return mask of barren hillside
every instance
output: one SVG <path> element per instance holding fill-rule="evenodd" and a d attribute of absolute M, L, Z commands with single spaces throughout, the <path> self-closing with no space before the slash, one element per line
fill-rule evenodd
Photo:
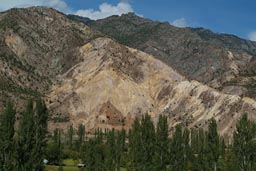
<path fill-rule="evenodd" d="M 252 119 L 256 119 L 256 103 L 253 99 L 247 98 L 242 98 L 238 96 L 223 94 L 196 81 L 189 81 L 167 65 L 151 56 L 143 52 L 123 46 L 112 40 L 107 38 L 98 38 L 80 47 L 80 54 L 84 57 L 82 61 L 74 66 L 62 76 L 59 79 L 59 83 L 52 87 L 47 99 L 50 108 L 57 116 L 70 118 L 70 121 L 75 127 L 81 123 L 85 124 L 88 131 L 98 128 L 115 128 L 119 129 L 123 127 L 127 129 L 131 126 L 133 119 L 148 112 L 156 122 L 159 115 L 164 114 L 169 117 L 169 123 L 170 131 L 176 124 L 181 123 L 185 126 L 192 128 L 206 127 L 209 121 L 213 116 L 218 120 L 220 134 L 231 134 L 237 120 L 243 113 L 248 112 Z M 58 124 L 61 128 L 64 125 Z"/>
<path fill-rule="evenodd" d="M 233 35 L 221 34 L 213 33 L 212 31 L 202 28 L 178 28 L 169 24 L 168 22 L 162 22 L 154 21 L 137 16 L 132 13 L 131 13 L 120 16 L 112 16 L 101 20 L 91 21 L 86 18 L 83 21 L 82 18 L 71 16 L 69 18 L 83 22 L 92 28 L 101 32 L 125 45 L 141 50 L 156 57 L 175 69 L 181 74 L 192 80 L 196 80 L 211 87 L 232 95 L 247 96 L 254 98 L 256 98 L 256 84 L 255 86 L 256 78 L 256 43 L 248 40 L 241 39 Z"/>

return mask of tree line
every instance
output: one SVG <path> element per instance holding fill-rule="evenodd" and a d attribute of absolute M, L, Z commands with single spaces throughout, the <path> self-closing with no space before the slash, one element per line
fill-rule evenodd
<path fill-rule="evenodd" d="M 75 132 L 71 125 L 69 128 L 66 136 L 62 135 L 62 138 L 57 138 L 53 135 L 53 139 L 63 139 L 62 146 L 62 158 L 69 158 L 80 159 L 87 165 L 86 170 L 103 171 L 120 171 L 121 167 L 127 168 L 128 171 L 252 171 L 256 169 L 256 124 L 248 119 L 247 115 L 244 115 L 238 122 L 233 136 L 233 140 L 231 144 L 225 144 L 224 138 L 219 135 L 217 129 L 217 124 L 215 120 L 211 118 L 207 131 L 202 129 L 190 129 L 184 128 L 180 125 L 177 125 L 172 135 L 169 135 L 168 128 L 168 121 L 166 116 L 160 116 L 157 124 L 155 127 L 149 115 L 145 114 L 141 119 L 136 118 L 131 129 L 127 132 L 124 130 L 119 131 L 113 130 L 103 130 L 98 129 L 95 133 L 94 137 L 87 140 L 83 139 L 85 136 L 85 128 L 81 124 L 76 132 L 76 138 L 73 137 Z"/>
<path fill-rule="evenodd" d="M 47 143 L 46 134 L 47 136 L 47 130 L 48 114 L 46 106 L 42 100 L 36 100 L 35 102 L 29 101 L 25 110 L 20 113 L 20 117 L 18 125 L 15 131 L 16 115 L 16 111 L 12 103 L 8 103 L 6 108 L 0 116 L 0 171 L 43 171 L 44 169 L 43 158 L 44 160 Z"/>
<path fill-rule="evenodd" d="M 216 121 L 211 118 L 207 131 L 202 129 L 189 129 L 185 128 L 180 125 L 176 125 L 174 132 L 170 135 L 168 129 L 168 123 L 167 116 L 160 116 L 157 124 L 154 125 L 151 117 L 147 114 L 140 118 L 136 118 L 131 129 L 127 132 L 124 130 L 103 130 L 99 129 L 95 131 L 94 137 L 87 138 L 85 126 L 80 124 L 76 130 L 70 125 L 65 134 L 61 129 L 56 129 L 51 136 L 47 137 L 47 127 L 48 113 L 45 104 L 40 100 L 33 102 L 29 102 L 26 109 L 21 114 L 16 131 L 15 131 L 16 112 L 12 104 L 8 104 L 0 119 L 0 170 L 7 171 L 17 170 L 22 171 L 44 171 L 43 158 L 49 160 L 50 164 L 59 165 L 59 170 L 63 170 L 62 159 L 69 158 L 80 161 L 86 164 L 85 170 L 92 171 L 120 171 L 122 166 L 129 171 L 252 171 L 256 169 L 256 124 L 248 119 L 246 114 L 239 120 L 236 126 L 231 144 L 225 144 L 224 138 L 218 134 Z"/>

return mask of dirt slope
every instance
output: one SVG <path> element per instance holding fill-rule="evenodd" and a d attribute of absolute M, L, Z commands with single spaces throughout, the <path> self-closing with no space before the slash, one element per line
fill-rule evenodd
<path fill-rule="evenodd" d="M 173 26 L 166 22 L 162 22 L 154 21 L 137 16 L 133 13 L 129 13 L 121 16 L 112 16 L 101 20 L 91 21 L 87 19 L 83 20 L 72 16 L 70 18 L 83 22 L 92 28 L 101 32 L 125 45 L 141 50 L 156 57 L 178 71 L 181 74 L 192 80 L 196 80 L 211 87 L 232 95 L 247 96 L 256 99 L 256 67 L 256 42 L 245 40 L 232 35 L 213 33 L 212 31 L 202 28 L 178 28 Z"/>
<path fill-rule="evenodd" d="M 248 112 L 251 118 L 256 119 L 256 104 L 254 100 L 249 98 L 242 98 L 238 96 L 223 94 L 211 88 L 196 81 L 189 81 L 167 65 L 151 56 L 143 52 L 123 46 L 112 40 L 107 38 L 99 38 L 80 47 L 80 53 L 83 57 L 83 61 L 74 66 L 61 77 L 59 83 L 52 87 L 47 99 L 50 109 L 54 110 L 56 116 L 69 117 L 71 122 L 75 127 L 80 123 L 85 124 L 87 129 L 91 131 L 99 127 L 104 129 L 113 127 L 119 129 L 123 127 L 127 129 L 130 127 L 134 118 L 148 112 L 156 122 L 159 115 L 164 114 L 169 117 L 169 121 L 170 131 L 176 124 L 181 123 L 185 126 L 192 128 L 206 127 L 209 119 L 213 117 L 217 119 L 221 134 L 231 134 L 237 120 L 243 113 Z"/>

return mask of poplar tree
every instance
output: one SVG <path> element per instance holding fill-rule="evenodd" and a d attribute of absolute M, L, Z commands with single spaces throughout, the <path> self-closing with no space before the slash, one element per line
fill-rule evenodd
<path fill-rule="evenodd" d="M 245 116 L 244 114 L 238 123 L 237 122 L 236 130 L 233 137 L 234 138 L 233 143 L 233 149 L 236 157 L 239 170 L 240 171 L 252 171 L 254 170 L 253 165 L 256 159 L 256 142 L 255 144 L 256 138 L 256 125 L 248 119 L 247 114 L 245 114 Z"/>
<path fill-rule="evenodd" d="M 16 149 L 16 166 L 17 170 L 21 171 L 25 171 L 29 170 L 34 171 L 40 171 L 44 170 L 43 160 L 45 156 L 46 150 L 47 140 L 46 142 L 47 128 L 48 114 L 47 109 L 43 101 L 41 100 L 36 101 L 35 107 L 30 99 L 27 106 L 25 111 L 21 113 L 21 118 L 19 122 L 18 136 L 17 140 Z"/>
<path fill-rule="evenodd" d="M 153 157 L 155 150 L 155 128 L 150 116 L 147 114 L 145 115 L 144 115 L 141 121 L 141 146 L 140 146 L 142 154 L 141 155 L 142 159 L 141 163 L 140 163 L 142 167 L 141 171 L 146 171 L 153 170 L 154 166 L 153 165 Z"/>
<path fill-rule="evenodd" d="M 199 165 L 199 159 L 198 161 L 199 157 L 198 159 L 199 153 L 199 130 L 197 129 L 191 129 L 191 153 L 192 153 L 190 157 L 190 160 L 192 164 L 191 166 L 191 170 L 194 171 L 198 171 Z"/>
<path fill-rule="evenodd" d="M 126 148 L 126 133 L 125 129 L 122 129 L 120 133 L 121 142 L 122 152 L 124 152 Z"/>
<path fill-rule="evenodd" d="M 35 132 L 34 137 L 34 141 L 35 143 L 33 149 L 33 153 L 31 157 L 33 156 L 34 160 L 34 170 L 36 171 L 40 171 L 44 170 L 44 165 L 43 160 L 45 156 L 46 152 L 47 140 L 46 138 L 47 134 L 48 112 L 45 103 L 41 100 L 37 100 L 36 103 L 34 114 Z"/>
<path fill-rule="evenodd" d="M 183 171 L 187 171 L 191 168 L 189 168 L 189 163 L 191 158 L 192 152 L 190 144 L 190 132 L 186 127 L 184 131 L 183 130 L 182 141 L 182 154 L 183 152 L 182 157 L 183 155 L 182 160 L 183 158 L 182 165 L 182 169 Z"/>
<path fill-rule="evenodd" d="M 108 132 L 106 136 L 106 144 L 105 155 L 106 157 L 104 163 L 105 161 L 105 167 L 107 171 L 114 171 L 115 169 L 115 162 L 114 164 L 115 156 L 115 152 L 116 148 L 115 143 L 115 133 L 113 129 L 112 131 Z"/>
<path fill-rule="evenodd" d="M 218 165 L 218 161 L 220 157 L 221 153 L 221 149 L 220 138 L 217 131 L 217 124 L 215 119 L 213 118 L 212 118 L 209 125 L 208 130 L 208 142 L 209 152 L 207 153 L 208 155 L 208 159 L 210 162 L 210 166 L 211 170 L 216 171 L 217 171 Z"/>
<path fill-rule="evenodd" d="M 0 157 L 0 170 L 5 171 L 13 170 L 14 160 L 14 149 L 13 151 L 14 144 L 14 140 L 15 128 L 14 130 L 16 112 L 13 105 L 9 101 L 7 105 L 7 106 L 2 115 L 0 115 L 0 152 L 1 150 Z"/>
<path fill-rule="evenodd" d="M 94 155 L 95 161 L 95 169 L 93 170 L 97 171 L 101 171 L 105 169 L 104 166 L 104 153 L 103 138 L 103 134 L 101 129 L 97 129 L 99 130 L 97 131 L 95 137 L 96 135 L 95 142 L 96 140 L 95 147 L 94 151 L 95 153 L 95 157 Z"/>
<path fill-rule="evenodd" d="M 62 148 L 61 135 L 61 131 L 62 130 L 58 129 L 57 130 L 58 135 L 57 133 L 58 140 L 57 143 L 59 151 L 58 149 L 58 154 L 59 152 L 58 157 L 59 166 L 58 171 L 63 171 L 62 156 Z"/>
<path fill-rule="evenodd" d="M 74 130 L 72 125 L 70 125 L 68 129 L 68 141 L 70 149 L 72 149 L 73 144 L 73 140 Z"/>
<path fill-rule="evenodd" d="M 200 128 L 199 130 L 198 139 L 198 155 L 197 164 L 196 166 L 198 167 L 197 170 L 204 171 L 212 171 L 209 166 L 208 159 L 208 155 L 207 155 L 209 151 L 208 143 L 208 139 L 207 134 L 204 130 Z"/>
<path fill-rule="evenodd" d="M 199 133 L 198 129 L 191 129 L 191 149 L 193 154 L 196 155 L 197 155 L 199 150 L 198 151 L 199 147 L 198 149 L 199 143 Z"/>
<path fill-rule="evenodd" d="M 237 158 L 234 153 L 232 146 L 231 145 L 227 147 L 225 154 L 224 162 L 224 166 L 222 170 L 227 171 L 237 171 L 239 170 L 237 166 L 237 162 L 238 164 L 237 160 L 236 162 Z"/>
<path fill-rule="evenodd" d="M 80 124 L 78 128 L 77 134 L 78 136 L 78 147 L 79 145 L 78 150 L 80 150 L 81 146 L 82 146 L 85 139 L 85 126 L 82 124 Z"/>
<path fill-rule="evenodd" d="M 157 171 L 161 170 L 162 171 L 166 171 L 168 163 L 168 156 L 169 154 L 167 149 L 168 149 L 169 140 L 168 139 L 168 128 L 167 117 L 165 116 L 160 115 L 159 120 L 157 125 L 156 136 L 155 152 L 154 157 L 154 170 Z"/>
<path fill-rule="evenodd" d="M 18 139 L 16 147 L 17 147 L 16 151 L 17 155 L 17 160 L 16 158 L 17 166 L 17 170 L 22 171 L 32 170 L 34 165 L 34 160 L 31 156 L 34 148 L 35 142 L 34 134 L 35 136 L 35 127 L 33 109 L 33 102 L 31 101 L 29 101 L 25 111 L 21 113 L 21 118 L 19 124 L 18 135 Z"/>
<path fill-rule="evenodd" d="M 177 125 L 175 129 L 175 130 L 171 143 L 171 160 L 172 170 L 178 171 L 182 171 L 183 165 L 183 156 L 182 133 L 182 129 L 181 125 Z"/>
<path fill-rule="evenodd" d="M 142 147 L 141 134 L 141 125 L 139 119 L 136 117 L 133 124 L 131 131 L 129 133 L 129 160 L 130 158 L 128 168 L 129 171 L 141 171 L 142 167 L 141 163 L 142 161 L 142 150 L 141 145 Z"/>
<path fill-rule="evenodd" d="M 95 170 L 96 158 L 94 157 L 96 157 L 95 153 L 96 149 L 96 141 L 92 139 L 88 139 L 90 140 L 87 143 L 86 141 L 85 150 L 85 154 L 84 159 L 86 162 L 86 170 L 88 171 Z"/>
<path fill-rule="evenodd" d="M 30 152 L 34 147 L 35 142 L 34 139 L 35 129 L 34 123 L 33 106 L 33 102 L 30 100 L 27 105 L 26 110 L 21 113 L 19 124 L 18 135 L 18 139 L 16 147 L 17 147 L 17 170 L 22 171 L 32 170 L 30 169 L 33 168 L 34 161 L 31 159 L 31 155 Z"/>
<path fill-rule="evenodd" d="M 123 138 L 124 135 L 122 131 L 120 131 L 122 132 L 118 131 L 116 136 L 115 147 L 115 155 L 114 159 L 115 167 L 115 171 L 120 171 L 121 153 L 122 154 Z"/>
<path fill-rule="evenodd" d="M 52 138 L 54 143 L 57 144 L 58 142 L 58 138 L 59 140 L 58 136 L 59 132 L 57 131 L 60 131 L 56 128 L 53 132 L 53 137 Z"/>

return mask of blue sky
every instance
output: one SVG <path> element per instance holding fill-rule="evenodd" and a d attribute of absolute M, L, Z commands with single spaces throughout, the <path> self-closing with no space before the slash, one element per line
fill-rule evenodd
<path fill-rule="evenodd" d="M 227 33 L 236 35 L 240 37 L 256 41 L 256 0 L 153 0 L 80 0 L 17 0 L 13 1 L 7 0 L 0 0 L 0 10 L 5 10 L 14 7 L 24 7 L 36 5 L 41 5 L 53 7 L 66 13 L 71 13 L 95 19 L 103 18 L 115 14 L 119 15 L 123 13 L 134 12 L 146 18 L 162 21 L 167 21 L 174 25 L 181 27 L 189 26 L 194 27 L 202 27 L 207 28 L 219 33 Z"/>

